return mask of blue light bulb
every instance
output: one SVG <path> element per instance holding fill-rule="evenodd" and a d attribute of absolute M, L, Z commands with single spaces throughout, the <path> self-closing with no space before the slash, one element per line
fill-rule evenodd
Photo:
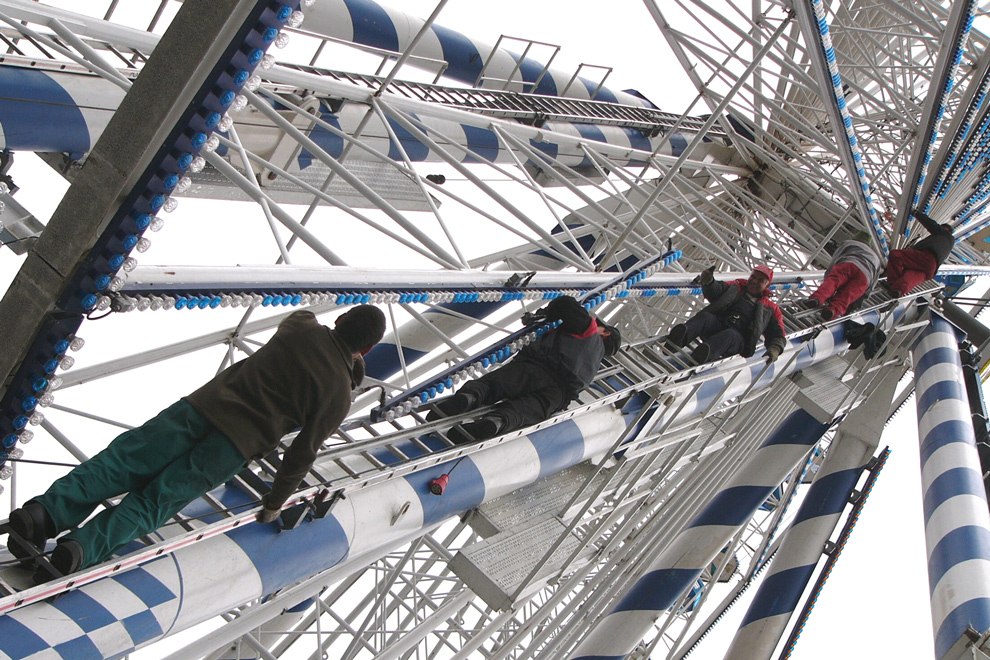
<path fill-rule="evenodd" d="M 91 294 L 86 294 L 81 297 L 81 302 L 84 310 L 89 311 L 93 309 L 96 305 L 98 301 L 98 296 Z"/>
<path fill-rule="evenodd" d="M 173 190 L 178 183 L 179 179 L 178 175 L 174 174 L 169 174 L 162 180 L 164 188 L 169 191 Z"/>
<path fill-rule="evenodd" d="M 98 290 L 102 291 L 108 288 L 112 279 L 111 275 L 104 274 L 97 277 L 95 281 L 95 285 Z"/>
<path fill-rule="evenodd" d="M 18 415 L 12 420 L 12 424 L 15 430 L 21 430 L 28 424 L 29 418 L 25 415 Z"/>
<path fill-rule="evenodd" d="M 130 250 L 134 248 L 140 239 L 140 237 L 136 234 L 132 234 L 125 237 L 122 242 L 122 246 L 127 250 Z"/>
<path fill-rule="evenodd" d="M 16 445 L 18 439 L 17 435 L 12 433 L 4 437 L 2 443 L 3 448 L 8 450 L 12 448 Z"/>
<path fill-rule="evenodd" d="M 247 81 L 250 76 L 250 71 L 241 69 L 233 76 L 233 80 L 236 86 L 240 87 L 244 85 Z"/>
<path fill-rule="evenodd" d="M 153 217 L 149 214 L 145 213 L 141 214 L 136 218 L 135 223 L 139 231 L 143 231 L 152 223 Z"/>
<path fill-rule="evenodd" d="M 277 12 L 276 16 L 280 23 L 285 23 L 292 14 L 293 9 L 289 6 L 283 5 Z"/>
<path fill-rule="evenodd" d="M 30 413 L 37 407 L 38 401 L 37 397 L 30 396 L 26 396 L 21 401 L 21 406 L 22 410 L 26 413 Z"/>
<path fill-rule="evenodd" d="M 115 254 L 108 259 L 108 264 L 111 269 L 115 271 L 122 267 L 126 259 L 125 255 L 121 254 Z"/>
<path fill-rule="evenodd" d="M 264 55 L 264 51 L 259 48 L 255 48 L 250 51 L 247 55 L 248 62 L 252 67 L 257 65 L 260 62 Z"/>
<path fill-rule="evenodd" d="M 201 149 L 207 141 L 209 136 L 204 132 L 197 132 L 190 140 L 192 146 L 197 150 Z"/>
<path fill-rule="evenodd" d="M 48 386 L 49 382 L 45 377 L 38 376 L 33 379 L 31 386 L 34 392 L 41 392 Z"/>
<path fill-rule="evenodd" d="M 71 344 L 68 339 L 64 339 L 57 341 L 54 345 L 55 353 L 60 356 L 65 354 L 70 348 Z"/>
<path fill-rule="evenodd" d="M 278 35 L 279 31 L 274 27 L 270 27 L 262 32 L 262 39 L 265 44 L 270 44 L 275 40 Z"/>
<path fill-rule="evenodd" d="M 230 106 L 236 96 L 235 92 L 231 90 L 228 90 L 219 95 L 219 101 L 222 107 L 226 108 Z"/>
<path fill-rule="evenodd" d="M 184 170 L 188 168 L 191 164 L 194 158 L 193 154 L 186 152 L 179 156 L 176 160 L 179 167 Z"/>
<path fill-rule="evenodd" d="M 153 211 L 158 211 L 164 204 L 165 200 L 165 196 L 161 194 L 155 194 L 149 201 L 149 205 Z"/>
<path fill-rule="evenodd" d="M 215 128 L 222 118 L 222 115 L 218 112 L 210 112 L 205 119 L 205 124 L 207 128 L 211 130 Z"/>

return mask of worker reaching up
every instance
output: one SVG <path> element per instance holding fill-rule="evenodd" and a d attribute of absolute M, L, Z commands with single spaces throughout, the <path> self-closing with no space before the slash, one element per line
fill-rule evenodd
<path fill-rule="evenodd" d="M 757 343 L 762 336 L 766 349 L 765 356 L 769 364 L 777 360 L 785 346 L 785 332 L 781 313 L 778 307 L 770 298 L 769 286 L 773 278 L 773 270 L 764 264 L 755 267 L 748 278 L 722 282 L 714 279 L 714 266 L 702 272 L 698 277 L 704 296 L 710 304 L 685 322 L 672 327 L 667 337 L 669 343 L 681 348 L 699 336 L 704 341 L 690 354 L 695 361 L 701 364 L 738 354 L 748 358 L 755 353 Z"/>

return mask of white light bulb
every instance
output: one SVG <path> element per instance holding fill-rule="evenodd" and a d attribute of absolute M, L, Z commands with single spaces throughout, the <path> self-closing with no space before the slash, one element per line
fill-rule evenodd
<path fill-rule="evenodd" d="M 133 271 L 136 266 L 138 265 L 138 261 L 133 257 L 129 257 L 125 259 L 122 267 L 125 272 L 129 272 Z"/>
<path fill-rule="evenodd" d="M 38 400 L 38 405 L 42 407 L 47 407 L 52 404 L 54 399 L 53 395 L 49 393 L 44 393 Z"/>
<path fill-rule="evenodd" d="M 259 75 L 255 74 L 250 77 L 246 82 L 244 87 L 249 91 L 256 91 L 260 87 L 262 80 Z"/>
<path fill-rule="evenodd" d="M 207 141 L 201 149 L 207 153 L 211 153 L 216 150 L 220 143 L 220 138 L 216 135 L 211 135 Z"/>
<path fill-rule="evenodd" d="M 23 430 L 19 437 L 19 442 L 22 444 L 29 444 L 34 437 L 34 432 L 30 430 Z"/>
<path fill-rule="evenodd" d="M 70 342 L 69 347 L 73 352 L 77 352 L 83 348 L 85 344 L 85 340 L 83 338 L 76 336 Z"/>
<path fill-rule="evenodd" d="M 304 20 L 305 17 L 302 11 L 296 10 L 291 14 L 286 23 L 289 27 L 296 28 L 300 26 Z"/>
<path fill-rule="evenodd" d="M 145 297 L 140 299 L 137 305 L 138 311 L 145 311 L 149 309 L 152 301 L 149 298 Z"/>
<path fill-rule="evenodd" d="M 154 232 L 158 232 L 163 228 L 164 224 L 164 219 L 160 218 L 161 217 L 157 217 L 150 223 L 149 227 L 150 231 Z"/>
<path fill-rule="evenodd" d="M 225 114 L 221 119 L 217 126 L 217 132 L 225 133 L 229 131 L 233 125 L 233 120 L 230 116 Z"/>
<path fill-rule="evenodd" d="M 30 424 L 36 426 L 42 423 L 44 417 L 40 412 L 36 412 L 31 415 L 29 422 Z"/>
<path fill-rule="evenodd" d="M 4 182 L 0 182 L 0 196 L 7 195 L 10 191 L 10 189 L 8 185 Z"/>
<path fill-rule="evenodd" d="M 275 46 L 280 49 L 284 48 L 288 45 L 290 41 L 290 37 L 288 33 L 284 32 L 280 32 L 277 36 L 274 42 Z"/>
<path fill-rule="evenodd" d="M 96 311 L 105 311 L 111 307 L 111 301 L 110 297 L 106 296 L 101 296 L 98 301 L 96 307 Z"/>
<path fill-rule="evenodd" d="M 8 465 L 4 465 L 3 467 L 0 467 L 0 480 L 7 480 L 13 475 L 13 471 L 12 467 Z M 0 493 L 3 493 L 3 488 L 4 487 L 0 486 Z"/>
<path fill-rule="evenodd" d="M 189 170 L 194 173 L 198 173 L 202 171 L 206 164 L 206 160 L 201 156 L 197 156 L 190 165 Z"/>
<path fill-rule="evenodd" d="M 239 112 L 243 110 L 247 105 L 248 101 L 246 96 L 238 94 L 235 98 L 230 107 L 228 112 Z"/>
<path fill-rule="evenodd" d="M 138 252 L 142 253 L 146 251 L 150 248 L 151 244 L 150 240 L 142 237 L 138 242 L 135 247 Z"/>
<path fill-rule="evenodd" d="M 73 357 L 69 356 L 66 356 L 61 359 L 59 363 L 59 367 L 63 370 L 68 370 L 74 365 L 75 361 Z"/>
<path fill-rule="evenodd" d="M 113 292 L 117 292 L 121 289 L 125 282 L 124 278 L 120 277 L 113 277 L 108 287 L 109 291 Z"/>
<path fill-rule="evenodd" d="M 266 70 L 271 69 L 274 65 L 276 61 L 275 57 L 270 54 L 265 54 L 262 59 L 259 65 L 261 69 Z"/>
<path fill-rule="evenodd" d="M 176 210 L 179 201 L 172 197 L 168 197 L 165 201 L 162 207 L 165 212 L 170 213 Z"/>
<path fill-rule="evenodd" d="M 174 189 L 173 194 L 180 194 L 184 193 L 189 190 L 192 183 L 191 178 L 183 176 L 179 181 Z M 154 219 L 151 224 L 152 228 L 154 225 Z"/>

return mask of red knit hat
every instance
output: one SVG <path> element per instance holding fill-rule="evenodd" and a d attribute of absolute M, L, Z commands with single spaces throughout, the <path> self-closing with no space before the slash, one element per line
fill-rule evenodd
<path fill-rule="evenodd" d="M 758 272 L 763 274 L 767 277 L 769 282 L 773 282 L 774 272 L 769 266 L 761 264 L 753 268 L 753 272 Z"/>

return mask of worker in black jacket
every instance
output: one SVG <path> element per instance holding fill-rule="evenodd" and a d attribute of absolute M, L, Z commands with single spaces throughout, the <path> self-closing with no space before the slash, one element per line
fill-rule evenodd
<path fill-rule="evenodd" d="M 774 271 L 765 265 L 757 265 L 748 278 L 722 282 L 713 279 L 714 267 L 703 271 L 698 279 L 705 298 L 711 303 L 684 323 L 672 326 L 666 341 L 680 348 L 699 336 L 703 341 L 692 353 L 692 358 L 700 364 L 739 354 L 746 358 L 754 355 L 758 340 L 763 337 L 768 365 L 779 357 L 786 345 L 782 315 L 778 307 L 770 298 L 769 285 L 772 281 Z"/>
<path fill-rule="evenodd" d="M 560 321 L 560 325 L 525 347 L 508 363 L 478 379 L 466 383 L 457 394 L 437 404 L 438 411 L 427 415 L 430 420 L 463 413 L 479 407 L 496 404 L 495 408 L 476 421 L 450 430 L 448 437 L 457 444 L 490 438 L 540 422 L 566 407 L 594 378 L 600 367 L 601 360 L 616 353 L 622 341 L 618 330 L 599 321 L 571 296 L 560 296 L 533 315 L 524 317 L 525 324 Z"/>
<path fill-rule="evenodd" d="M 886 283 L 892 297 L 897 298 L 913 289 L 919 284 L 934 277 L 939 266 L 947 259 L 956 243 L 952 227 L 949 223 L 940 224 L 922 212 L 915 210 L 913 214 L 930 234 L 910 248 L 890 251 L 886 272 Z"/>

